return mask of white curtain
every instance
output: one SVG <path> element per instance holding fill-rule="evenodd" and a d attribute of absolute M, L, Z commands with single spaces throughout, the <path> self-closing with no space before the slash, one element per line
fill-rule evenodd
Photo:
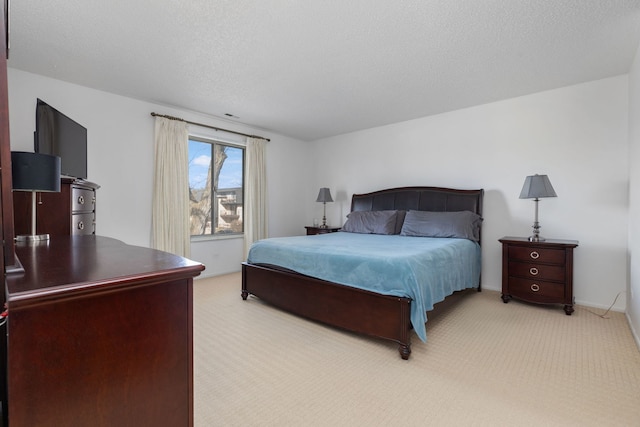
<path fill-rule="evenodd" d="M 258 138 L 247 138 L 245 174 L 244 233 L 245 238 L 244 242 L 245 260 L 252 243 L 256 241 L 267 237 L 268 232 L 267 227 L 266 172 L 266 141 Z"/>
<path fill-rule="evenodd" d="M 152 210 L 152 244 L 154 248 L 186 257 L 190 256 L 189 204 L 188 161 L 188 127 L 186 122 L 182 121 L 156 117 L 155 122 L 155 165 Z"/>

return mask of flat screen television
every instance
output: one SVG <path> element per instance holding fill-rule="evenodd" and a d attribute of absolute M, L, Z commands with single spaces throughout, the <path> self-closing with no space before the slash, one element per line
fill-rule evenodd
<path fill-rule="evenodd" d="M 37 100 L 36 113 L 36 129 L 34 139 L 34 152 L 53 155 L 61 157 L 61 175 L 69 177 L 87 179 L 87 129 L 38 98 Z"/>

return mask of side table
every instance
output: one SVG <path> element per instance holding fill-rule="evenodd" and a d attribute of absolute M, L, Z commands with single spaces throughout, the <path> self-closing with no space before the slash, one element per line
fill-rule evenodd
<path fill-rule="evenodd" d="M 324 234 L 331 233 L 339 231 L 342 227 L 333 227 L 329 226 L 325 227 L 317 226 L 305 226 L 306 232 L 307 235 L 311 235 Z"/>
<path fill-rule="evenodd" d="M 504 303 L 508 303 L 512 297 L 530 302 L 545 304 L 559 303 L 564 304 L 564 310 L 567 315 L 571 315 L 574 311 L 573 282 L 573 249 L 578 246 L 578 241 L 550 239 L 531 243 L 526 237 L 504 237 L 499 240 L 503 245 L 502 272 L 502 298 Z"/>

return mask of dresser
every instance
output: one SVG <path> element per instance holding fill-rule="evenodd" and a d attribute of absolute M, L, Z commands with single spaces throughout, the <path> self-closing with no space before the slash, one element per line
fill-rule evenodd
<path fill-rule="evenodd" d="M 513 237 L 507 236 L 498 240 L 502 243 L 503 254 L 502 261 L 502 299 L 506 303 L 515 298 L 534 303 L 545 304 L 564 304 L 564 310 L 567 315 L 571 315 L 574 311 L 573 282 L 573 251 L 578 245 L 578 241 L 550 239 L 538 242 L 531 242 L 525 237 Z"/>
<path fill-rule="evenodd" d="M 36 234 L 65 235 L 79 235 L 96 234 L 96 193 L 100 186 L 92 182 L 70 178 L 61 178 L 61 192 L 47 192 L 37 193 L 36 222 Z M 16 235 L 31 234 L 31 213 L 32 205 L 30 192 L 14 191 L 13 196 L 15 231 Z"/>
<path fill-rule="evenodd" d="M 193 279 L 204 269 L 203 265 L 166 252 L 126 244 L 116 239 L 92 235 L 70 236 L 51 236 L 50 241 L 32 245 L 17 243 L 16 254 L 24 266 L 24 273 L 6 275 L 6 298 L 8 309 L 6 344 L 8 405 L 3 401 L 3 410 L 12 427 L 49 426 L 193 426 L 193 306 L 192 295 Z"/>

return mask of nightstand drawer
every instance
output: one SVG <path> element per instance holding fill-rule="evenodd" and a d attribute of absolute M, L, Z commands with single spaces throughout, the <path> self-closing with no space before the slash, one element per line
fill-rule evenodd
<path fill-rule="evenodd" d="M 531 247 L 513 246 L 509 246 L 509 259 L 514 260 L 518 260 L 530 262 L 557 264 L 564 265 L 565 261 L 565 250 L 561 249 L 551 249 Z"/>
<path fill-rule="evenodd" d="M 509 280 L 509 289 L 512 295 L 522 299 L 534 302 L 540 302 L 540 303 L 561 301 L 564 297 L 565 287 L 563 283 L 558 283 L 511 277 Z"/>
<path fill-rule="evenodd" d="M 547 265 L 532 263 L 513 261 L 509 261 L 508 266 L 509 276 L 514 276 L 538 280 L 547 280 L 564 282 L 565 278 L 565 265 Z"/>

